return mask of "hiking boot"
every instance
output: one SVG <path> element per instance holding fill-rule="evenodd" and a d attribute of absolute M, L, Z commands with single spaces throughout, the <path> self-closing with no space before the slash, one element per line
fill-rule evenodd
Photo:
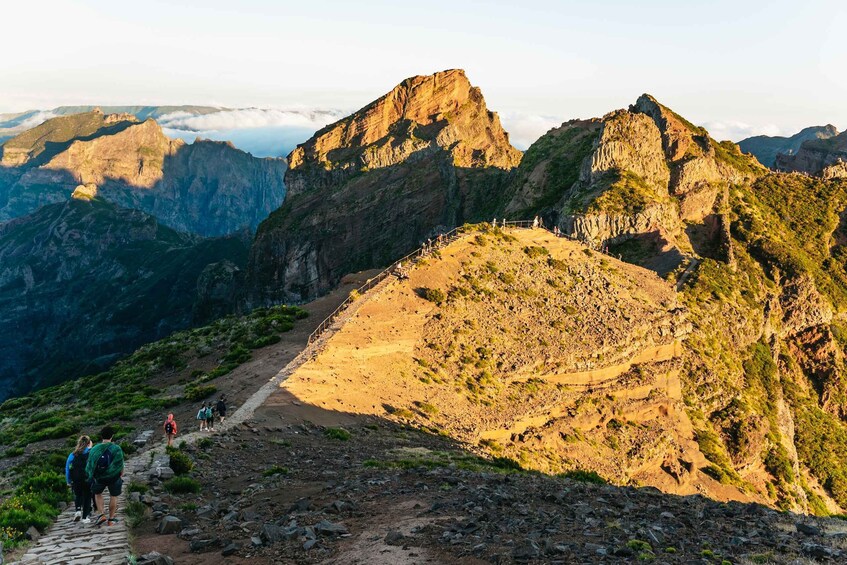
<path fill-rule="evenodd" d="M 76 511 L 74 515 L 73 520 L 74 522 L 78 522 L 80 521 L 82 516 L 82 512 L 80 511 Z"/>
<path fill-rule="evenodd" d="M 100 514 L 93 524 L 93 527 L 98 527 L 107 522 L 107 518 L 104 514 Z"/>
<path fill-rule="evenodd" d="M 119 522 L 119 518 L 115 517 L 113 518 L 108 519 L 107 524 L 107 526 L 112 526 Z"/>

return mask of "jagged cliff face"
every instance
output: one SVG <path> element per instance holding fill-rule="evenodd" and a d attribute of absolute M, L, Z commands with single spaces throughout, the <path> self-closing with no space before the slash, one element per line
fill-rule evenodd
<path fill-rule="evenodd" d="M 265 217 L 282 203 L 285 195 L 284 179 L 285 163 L 280 159 L 257 159 L 224 143 L 198 141 L 191 145 L 167 138 L 153 119 L 139 123 L 133 116 L 107 115 L 95 112 L 53 119 L 3 144 L 3 165 L 0 169 L 0 221 L 29 213 L 48 203 L 64 201 L 80 185 L 119 205 L 149 212 L 171 228 L 207 236 L 218 236 L 244 229 L 254 230 Z"/>
<path fill-rule="evenodd" d="M 344 176 L 393 166 L 405 162 L 414 154 L 445 151 L 450 154 L 454 166 L 464 168 L 495 167 L 509 170 L 519 164 L 521 153 L 509 144 L 508 135 L 501 127 L 498 115 L 488 111 L 480 89 L 472 86 L 462 70 L 449 70 L 432 75 L 412 77 L 404 81 L 387 94 L 354 114 L 319 131 L 309 140 L 295 149 L 289 157 L 289 188 L 293 195 L 338 184 L 338 180 Z"/>
<path fill-rule="evenodd" d="M 751 154 L 756 157 L 759 162 L 768 167 L 774 168 L 778 154 L 791 155 L 797 153 L 804 141 L 816 139 L 827 139 L 835 136 L 839 133 L 836 127 L 830 124 L 824 126 L 816 126 L 805 128 L 791 137 L 771 136 L 756 136 L 742 140 L 738 144 L 743 152 Z"/>
<path fill-rule="evenodd" d="M 175 232 L 143 212 L 118 208 L 101 200 L 72 199 L 68 202 L 45 206 L 34 214 L 0 225 L 0 391 L 3 398 L 101 368 L 140 345 L 207 318 L 198 318 L 197 312 L 215 311 L 213 291 L 199 296 L 197 286 L 212 289 L 227 282 L 221 272 L 232 268 L 208 267 L 220 263 L 243 266 L 246 258 L 246 243 L 236 238 L 207 240 Z"/>
<path fill-rule="evenodd" d="M 350 116 L 317 132 L 314 137 L 291 153 L 285 180 L 289 193 L 288 201 L 260 227 L 251 254 L 248 291 L 252 305 L 285 300 L 303 300 L 329 290 L 346 272 L 385 265 L 416 247 L 439 229 L 448 229 L 465 221 L 489 218 L 501 208 L 500 198 L 508 180 L 508 172 L 519 163 L 521 155 L 509 142 L 496 114 L 488 110 L 479 89 L 472 86 L 462 70 L 453 70 L 407 79 L 388 94 Z"/>
<path fill-rule="evenodd" d="M 833 137 L 813 139 L 803 142 L 798 151 L 794 154 L 777 155 L 775 167 L 778 171 L 797 172 L 827 178 L 847 178 L 847 131 Z"/>
<path fill-rule="evenodd" d="M 540 212 L 573 236 L 600 247 L 651 233 L 682 253 L 690 251 L 692 245 L 683 229 L 684 222 L 702 223 L 719 212 L 716 208 L 729 186 L 750 181 L 765 171 L 754 159 L 742 155 L 736 146 L 728 142 L 718 143 L 711 139 L 706 131 L 688 122 L 648 95 L 643 95 L 627 110 L 615 111 L 598 120 L 569 122 L 545 135 L 527 151 L 527 157 L 516 175 L 517 179 L 507 211 Z M 556 157 L 535 158 L 537 153 Z"/>

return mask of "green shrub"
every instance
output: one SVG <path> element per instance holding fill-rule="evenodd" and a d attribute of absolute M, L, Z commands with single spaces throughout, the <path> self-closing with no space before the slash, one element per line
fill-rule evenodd
<path fill-rule="evenodd" d="M 414 403 L 417 408 L 422 412 L 429 415 L 436 415 L 439 411 L 437 407 L 427 402 L 415 401 Z"/>
<path fill-rule="evenodd" d="M 270 477 L 276 475 L 283 475 L 288 474 L 289 470 L 286 468 L 278 465 L 274 465 L 261 473 L 266 477 Z"/>
<path fill-rule="evenodd" d="M 137 528 L 142 522 L 146 513 L 147 507 L 144 503 L 137 501 L 129 501 L 125 507 L 125 513 L 127 521 L 127 525 L 131 528 Z"/>
<path fill-rule="evenodd" d="M 568 471 L 559 475 L 560 477 L 582 482 L 597 484 L 605 484 L 608 482 L 594 471 L 589 471 L 577 469 L 575 470 Z"/>
<path fill-rule="evenodd" d="M 204 437 L 197 442 L 197 447 L 201 449 L 205 449 L 210 447 L 212 446 L 214 442 L 209 438 L 208 437 Z"/>
<path fill-rule="evenodd" d="M 523 248 L 523 251 L 528 257 L 533 258 L 545 256 L 549 255 L 549 251 L 545 247 L 539 246 L 528 246 Z"/>
<path fill-rule="evenodd" d="M 176 494 L 199 493 L 201 490 L 201 486 L 200 482 L 190 477 L 184 476 L 177 476 L 165 482 L 164 485 L 165 490 L 172 494 Z"/>
<path fill-rule="evenodd" d="M 437 304 L 441 304 L 446 298 L 445 294 L 441 289 L 428 288 L 423 291 L 423 295 L 426 300 L 433 302 Z"/>
<path fill-rule="evenodd" d="M 10 447 L 4 452 L 3 457 L 8 458 L 14 457 L 22 455 L 25 451 L 23 447 Z"/>
<path fill-rule="evenodd" d="M 193 402 L 207 398 L 217 392 L 216 386 L 212 385 L 196 385 L 192 384 L 185 387 L 184 396 L 186 400 Z"/>
<path fill-rule="evenodd" d="M 272 335 L 263 336 L 256 339 L 249 343 L 248 346 L 251 349 L 257 349 L 271 345 L 277 343 L 281 341 L 281 337 L 276 334 L 270 334 Z"/>
<path fill-rule="evenodd" d="M 130 482 L 127 488 L 127 492 L 137 492 L 141 494 L 145 494 L 149 491 L 149 487 L 142 483 Z"/>
<path fill-rule="evenodd" d="M 327 438 L 334 439 L 341 441 L 345 441 L 349 440 L 351 436 L 350 432 L 342 428 L 327 428 L 324 432 Z"/>
<path fill-rule="evenodd" d="M 552 257 L 548 257 L 547 261 L 548 265 L 555 270 L 561 271 L 565 271 L 567 267 L 566 263 L 563 261 Z"/>
<path fill-rule="evenodd" d="M 170 458 L 170 467 L 176 475 L 184 475 L 190 472 L 193 468 L 193 463 L 190 457 L 183 452 L 172 449 L 168 451 Z"/>

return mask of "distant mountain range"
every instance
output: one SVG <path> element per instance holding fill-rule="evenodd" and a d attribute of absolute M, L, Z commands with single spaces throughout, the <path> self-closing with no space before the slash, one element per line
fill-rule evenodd
<path fill-rule="evenodd" d="M 201 141 L 189 145 L 165 136 L 160 126 L 151 117 L 142 122 L 130 114 L 106 114 L 98 110 L 53 118 L 6 141 L 0 148 L 0 221 L 25 215 L 48 203 L 66 201 L 78 185 L 85 185 L 102 197 L 118 205 L 145 211 L 173 229 L 205 236 L 221 236 L 244 229 L 254 230 L 262 220 L 282 203 L 285 195 L 283 177 L 286 166 L 283 159 L 258 159 L 223 142 Z"/>
<path fill-rule="evenodd" d="M 817 126 L 808 127 L 789 137 L 760 135 L 741 140 L 738 144 L 742 151 L 753 155 L 764 165 L 770 168 L 775 168 L 778 155 L 791 155 L 798 152 L 804 141 L 819 139 L 827 139 L 838 135 L 838 131 L 833 125 Z"/>

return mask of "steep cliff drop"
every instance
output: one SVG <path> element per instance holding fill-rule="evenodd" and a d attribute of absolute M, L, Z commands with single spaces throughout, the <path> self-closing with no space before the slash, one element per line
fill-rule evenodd
<path fill-rule="evenodd" d="M 447 229 L 466 221 L 489 219 L 500 209 L 510 170 L 518 165 L 522 154 L 511 146 L 496 114 L 488 110 L 480 90 L 472 86 L 462 70 L 448 70 L 431 75 L 408 78 L 384 96 L 346 118 L 324 128 L 291 153 L 285 180 L 289 193 L 285 204 L 260 226 L 250 255 L 248 301 L 253 305 L 285 301 L 301 301 L 330 290 L 345 273 L 386 264 L 404 254 L 441 229 Z"/>

